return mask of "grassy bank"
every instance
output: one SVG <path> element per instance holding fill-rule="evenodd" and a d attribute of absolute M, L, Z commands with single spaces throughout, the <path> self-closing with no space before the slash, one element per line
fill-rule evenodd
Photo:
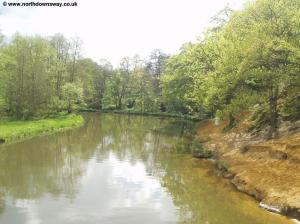
<path fill-rule="evenodd" d="M 9 143 L 20 140 L 25 138 L 29 138 L 37 135 L 41 135 L 55 132 L 73 127 L 77 127 L 83 124 L 84 120 L 82 116 L 78 115 L 70 114 L 72 115 L 66 115 L 57 117 L 38 120 L 24 120 L 24 121 L 8 119 L 4 119 L 0 120 L 0 138 L 2 142 Z"/>
<path fill-rule="evenodd" d="M 145 112 L 130 110 L 105 110 L 107 109 L 102 110 L 98 110 L 86 108 L 85 109 L 81 109 L 81 111 L 86 112 L 97 112 L 108 113 L 125 114 L 138 115 L 149 116 L 164 117 L 179 118 L 188 120 L 193 121 L 201 121 L 205 119 L 204 117 L 195 116 L 189 115 L 184 115 L 179 113 L 161 112 Z"/>

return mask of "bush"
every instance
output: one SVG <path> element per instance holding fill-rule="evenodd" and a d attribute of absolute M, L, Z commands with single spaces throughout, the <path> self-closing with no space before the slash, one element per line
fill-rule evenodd
<path fill-rule="evenodd" d="M 212 158 L 213 156 L 213 152 L 210 150 L 204 148 L 202 144 L 201 139 L 199 137 L 195 137 L 195 138 L 192 142 L 191 149 L 193 156 L 199 158 Z"/>
<path fill-rule="evenodd" d="M 215 166 L 222 172 L 228 172 L 229 170 L 229 166 L 225 163 L 224 162 L 219 160 L 215 160 L 214 163 Z"/>

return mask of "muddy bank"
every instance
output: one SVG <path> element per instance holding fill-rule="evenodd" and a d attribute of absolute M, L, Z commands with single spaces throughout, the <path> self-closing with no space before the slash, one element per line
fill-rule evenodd
<path fill-rule="evenodd" d="M 300 221 L 300 132 L 296 130 L 292 132 L 285 132 L 280 139 L 266 141 L 262 138 L 252 136 L 243 130 L 247 129 L 242 124 L 228 132 L 224 133 L 223 130 L 226 124 L 224 123 L 217 126 L 213 125 L 210 120 L 200 125 L 198 132 L 198 136 L 202 141 L 204 149 L 212 152 L 214 158 L 224 164 L 219 168 L 226 167 L 223 173 L 224 177 L 229 179 L 236 187 L 239 190 L 253 196 L 260 202 L 260 206 L 270 211 L 280 213 L 296 219 Z"/>

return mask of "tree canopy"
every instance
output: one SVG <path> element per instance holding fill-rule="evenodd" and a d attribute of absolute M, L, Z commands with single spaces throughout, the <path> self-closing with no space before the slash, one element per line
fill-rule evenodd
<path fill-rule="evenodd" d="M 66 110 L 70 112 L 77 108 L 130 110 L 144 112 L 172 112 L 204 117 L 212 117 L 217 116 L 230 121 L 228 126 L 233 126 L 239 113 L 255 108 L 256 112 L 257 127 L 269 126 L 269 138 L 276 137 L 279 119 L 299 119 L 300 103 L 299 87 L 300 83 L 300 2 L 296 0 L 255 0 L 247 3 L 243 9 L 235 11 L 227 7 L 211 19 L 211 27 L 206 29 L 197 42 L 184 44 L 178 54 L 168 55 L 157 48 L 145 60 L 137 56 L 123 58 L 119 67 L 114 68 L 106 59 L 96 62 L 91 59 L 82 57 L 82 43 L 79 38 L 68 39 L 59 33 L 50 37 L 13 35 L 9 41 L 3 41 L 4 37 L 0 34 L 0 111 L 20 119 L 41 116 Z"/>

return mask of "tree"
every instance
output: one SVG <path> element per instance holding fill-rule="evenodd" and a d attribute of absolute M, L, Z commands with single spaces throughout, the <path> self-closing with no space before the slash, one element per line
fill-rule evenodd
<path fill-rule="evenodd" d="M 5 89 L 5 99 L 9 114 L 13 115 L 19 118 L 28 118 L 37 115 L 46 111 L 53 93 L 50 83 L 51 77 L 50 70 L 51 72 L 51 59 L 54 53 L 49 43 L 46 39 L 39 37 L 22 37 L 17 34 L 13 39 L 12 43 L 5 47 L 3 54 L 4 56 L 4 61 L 3 63 L 5 71 L 4 77 Z"/>
<path fill-rule="evenodd" d="M 75 106 L 81 103 L 81 102 L 83 91 L 79 84 L 73 83 L 67 83 L 62 87 L 63 99 L 65 103 L 65 107 L 68 112 L 69 113 L 70 113 L 74 110 Z"/>
<path fill-rule="evenodd" d="M 81 56 L 82 41 L 81 41 L 79 37 L 76 37 L 71 39 L 70 48 L 70 57 L 71 59 L 69 65 L 69 82 L 71 82 L 71 83 L 76 81 L 77 63 Z"/>
<path fill-rule="evenodd" d="M 4 100 L 4 88 L 5 90 L 4 81 L 4 72 L 3 51 L 4 45 L 3 43 L 4 37 L 1 32 L 1 29 L 0 31 L 0 115 L 2 115 L 4 111 L 5 107 Z"/>
<path fill-rule="evenodd" d="M 156 49 L 152 51 L 148 60 L 146 63 L 146 71 L 149 73 L 153 80 L 153 90 L 156 97 L 160 96 L 161 94 L 160 78 L 164 71 L 165 67 L 165 62 L 168 57 L 168 55 L 164 53 L 160 50 L 158 49 Z"/>
<path fill-rule="evenodd" d="M 103 104 L 104 98 L 106 91 L 107 80 L 112 76 L 112 65 L 107 61 L 104 60 L 100 61 L 101 65 L 95 65 L 94 68 L 92 75 L 92 78 L 94 90 L 94 104 L 93 104 L 95 108 L 100 110 L 103 108 Z"/>
<path fill-rule="evenodd" d="M 129 95 L 131 78 L 132 67 L 131 64 L 131 59 L 128 57 L 126 57 L 121 60 L 120 68 L 114 71 L 112 74 L 110 82 L 110 93 L 115 105 L 117 109 L 122 109 L 123 107 L 124 99 Z"/>
<path fill-rule="evenodd" d="M 61 88 L 67 78 L 67 69 L 70 58 L 70 52 L 69 54 L 70 48 L 70 42 L 61 34 L 56 34 L 50 38 L 51 45 L 52 45 L 55 50 L 55 58 L 53 58 L 53 64 L 54 64 L 52 72 L 53 72 L 54 79 L 56 92 L 57 97 L 60 97 L 61 93 Z"/>
<path fill-rule="evenodd" d="M 244 75 L 248 86 L 255 90 L 261 95 L 262 105 L 266 107 L 265 121 L 270 126 L 268 136 L 269 139 L 277 136 L 277 132 L 280 107 L 279 102 L 281 98 L 286 98 L 287 89 L 295 88 L 299 88 L 299 56 L 300 42 L 298 33 L 300 26 L 299 14 L 300 6 L 299 1 L 279 1 L 261 0 L 249 5 L 241 16 L 242 21 L 247 21 L 247 26 L 243 29 L 247 29 L 244 35 L 245 48 L 245 54 L 240 69 L 240 74 Z"/>
<path fill-rule="evenodd" d="M 163 95 L 163 99 L 166 104 L 169 111 L 174 111 L 184 113 L 189 113 L 195 102 L 189 95 L 194 85 L 192 76 L 188 72 L 190 59 L 193 60 L 191 57 L 186 57 L 186 52 L 191 49 L 191 45 L 184 48 L 179 55 L 172 56 L 167 62 L 165 72 L 162 78 Z"/>
<path fill-rule="evenodd" d="M 258 108 L 254 115 L 256 130 L 269 127 L 268 138 L 277 137 L 277 130 L 281 119 L 298 119 L 300 115 L 300 77 L 300 40 L 299 36 L 300 24 L 300 2 L 296 0 L 277 0 L 259 0 L 248 3 L 244 9 L 235 12 L 227 6 L 211 19 L 212 24 L 195 43 L 185 43 L 178 54 L 169 56 L 155 49 L 145 61 L 137 55 L 131 58 L 127 57 L 123 58 L 118 68 L 113 68 L 109 62 L 105 61 L 96 62 L 91 59 L 81 57 L 81 42 L 78 37 L 70 40 L 59 34 L 47 38 L 16 35 L 6 44 L 2 44 L 2 36 L 0 35 L 0 100 L 0 106 L 5 107 L 9 115 L 21 118 L 27 118 L 60 111 L 63 106 L 70 112 L 80 104 L 90 108 L 148 111 L 164 111 L 203 116 L 218 116 L 229 121 L 228 128 L 234 127 L 241 112 L 254 108 Z"/>

